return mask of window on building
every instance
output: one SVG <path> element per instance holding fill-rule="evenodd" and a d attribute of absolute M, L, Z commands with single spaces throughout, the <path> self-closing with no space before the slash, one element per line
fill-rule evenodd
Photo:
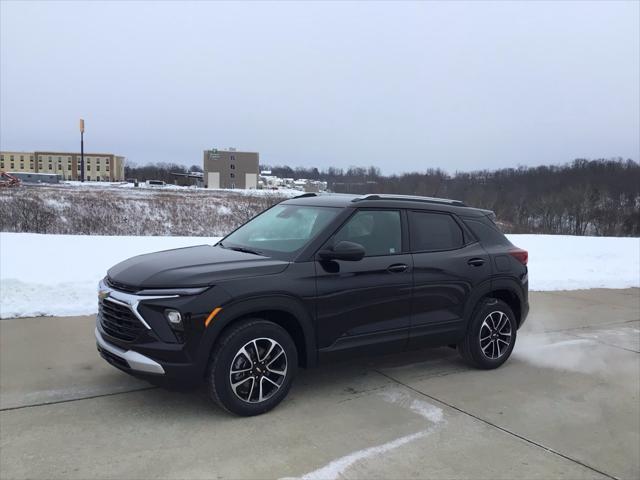
<path fill-rule="evenodd" d="M 4 169 L 4 162 L 0 162 L 0 169 Z"/>
<path fill-rule="evenodd" d="M 234 173 L 230 173 L 230 177 L 233 178 L 235 178 L 235 174 Z"/>
<path fill-rule="evenodd" d="M 24 169 L 24 165 L 22 162 L 20 165 L 20 169 Z"/>
<path fill-rule="evenodd" d="M 10 155 L 10 160 L 13 161 L 14 161 L 14 156 L 12 155 Z"/>
<path fill-rule="evenodd" d="M 52 157 L 50 156 L 48 156 L 49 163 L 50 162 L 52 161 Z"/>
<path fill-rule="evenodd" d="M 24 156 L 22 155 L 20 155 L 20 160 L 21 162 L 24 161 Z"/>
<path fill-rule="evenodd" d="M 235 168 L 235 164 L 231 164 L 230 167 L 230 169 L 235 170 L 236 166 Z"/>
<path fill-rule="evenodd" d="M 31 155 L 30 157 L 30 161 L 33 162 L 34 160 L 34 156 Z"/>
<path fill-rule="evenodd" d="M 107 164 L 105 168 L 106 168 L 106 171 L 109 171 L 110 168 L 108 164 Z"/>
<path fill-rule="evenodd" d="M 58 156 L 58 162 L 62 162 L 60 161 L 62 160 L 60 156 Z"/>
<path fill-rule="evenodd" d="M 14 169 L 14 163 L 11 163 L 10 168 L 13 169 Z"/>
<path fill-rule="evenodd" d="M 231 155 L 230 158 L 231 161 L 235 161 L 235 156 L 233 155 Z"/>
<path fill-rule="evenodd" d="M 96 171 L 100 171 L 100 166 L 99 163 L 96 167 Z"/>
<path fill-rule="evenodd" d="M 71 164 L 68 164 L 68 166 L 67 170 L 72 170 L 72 168 Z"/>

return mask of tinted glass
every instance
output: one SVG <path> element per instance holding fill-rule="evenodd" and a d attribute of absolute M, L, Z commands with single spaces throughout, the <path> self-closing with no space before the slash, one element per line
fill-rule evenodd
<path fill-rule="evenodd" d="M 422 212 L 410 212 L 410 227 L 412 247 L 412 251 L 431 251 L 456 249 L 462 247 L 463 243 L 463 233 L 460 227 L 450 215 Z"/>
<path fill-rule="evenodd" d="M 290 205 L 277 205 L 254 218 L 221 241 L 225 247 L 243 247 L 264 252 L 280 252 L 291 253 L 301 249 L 335 218 L 341 210 L 337 208 Z"/>
<path fill-rule="evenodd" d="M 495 245 L 508 246 L 513 245 L 498 229 L 491 221 L 491 225 L 486 224 L 491 220 L 484 222 L 469 219 L 465 221 L 466 225 L 471 229 L 474 234 L 483 245 Z"/>
<path fill-rule="evenodd" d="M 372 256 L 389 255 L 401 253 L 402 249 L 401 235 L 401 223 L 399 211 L 378 210 L 362 210 L 355 213 L 334 237 L 333 242 L 334 246 L 338 241 L 348 241 L 357 243 L 363 246 L 365 250 L 365 256 Z"/>

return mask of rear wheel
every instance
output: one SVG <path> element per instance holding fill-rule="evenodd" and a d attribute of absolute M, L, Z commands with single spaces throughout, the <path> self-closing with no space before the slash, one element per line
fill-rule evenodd
<path fill-rule="evenodd" d="M 233 413 L 244 416 L 261 414 L 275 407 L 287 394 L 296 372 L 298 360 L 295 344 L 288 333 L 282 327 L 269 321 L 258 319 L 250 319 L 233 326 L 221 336 L 212 354 L 207 375 L 207 385 L 210 396 L 221 407 Z"/>
<path fill-rule="evenodd" d="M 496 368 L 503 364 L 510 356 L 515 344 L 517 333 L 517 324 L 512 310 L 505 302 L 495 299 L 485 299 L 474 314 L 464 339 L 458 346 L 458 350 L 467 363 L 475 367 L 483 369 L 491 369 Z"/>

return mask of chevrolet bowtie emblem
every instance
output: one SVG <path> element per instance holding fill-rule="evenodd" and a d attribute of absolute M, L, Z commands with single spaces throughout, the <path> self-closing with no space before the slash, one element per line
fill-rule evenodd
<path fill-rule="evenodd" d="M 109 291 L 105 290 L 99 290 L 98 295 L 99 299 L 102 300 L 106 299 L 109 295 Z"/>

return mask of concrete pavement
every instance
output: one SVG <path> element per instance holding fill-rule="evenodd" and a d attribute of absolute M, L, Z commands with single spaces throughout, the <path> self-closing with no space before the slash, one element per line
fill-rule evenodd
<path fill-rule="evenodd" d="M 93 340 L 93 317 L 45 318 L 0 320 L 0 478 L 280 478 L 284 477 L 335 478 L 640 478 L 640 289 L 531 293 L 532 315 L 520 332 L 513 357 L 496 371 L 472 371 L 448 348 L 360 360 L 300 372 L 288 398 L 272 413 L 252 418 L 231 417 L 211 405 L 202 392 L 179 393 L 153 388 L 114 369 L 98 357 Z"/>

